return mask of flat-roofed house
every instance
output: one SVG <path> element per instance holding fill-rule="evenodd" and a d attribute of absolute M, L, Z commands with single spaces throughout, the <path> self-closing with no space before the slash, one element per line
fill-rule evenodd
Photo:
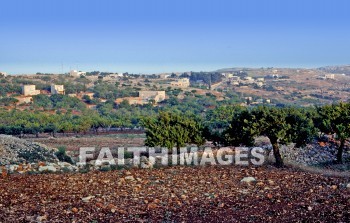
<path fill-rule="evenodd" d="M 139 96 L 143 101 L 147 102 L 151 100 L 155 100 L 153 101 L 158 102 L 165 100 L 165 91 L 139 91 Z"/>
<path fill-rule="evenodd" d="M 139 91 L 139 97 L 131 97 L 119 98 L 114 101 L 118 104 L 125 100 L 129 102 L 129 104 L 138 104 L 140 105 L 147 104 L 151 102 L 157 103 L 165 100 L 166 96 L 165 91 Z"/>
<path fill-rule="evenodd" d="M 61 85 L 51 84 L 51 94 L 65 94 L 64 85 Z"/>
<path fill-rule="evenodd" d="M 189 78 L 182 78 L 171 82 L 171 86 L 178 87 L 188 87 L 190 86 L 190 82 Z"/>
<path fill-rule="evenodd" d="M 21 85 L 22 91 L 22 95 L 27 96 L 32 96 L 40 94 L 40 90 L 36 90 L 36 86 L 34 85 L 23 85 L 22 87 Z"/>
<path fill-rule="evenodd" d="M 64 85 L 53 85 L 55 84 L 51 85 L 51 94 L 59 94 L 64 95 L 65 93 Z"/>
<path fill-rule="evenodd" d="M 79 71 L 75 70 L 71 70 L 70 72 L 70 76 L 75 77 L 85 76 L 86 74 L 86 72 Z"/>

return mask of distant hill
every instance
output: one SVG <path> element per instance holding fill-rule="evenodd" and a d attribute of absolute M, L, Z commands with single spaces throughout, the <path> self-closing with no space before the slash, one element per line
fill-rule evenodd
<path fill-rule="evenodd" d="M 321 67 L 317 69 L 320 70 L 321 70 L 325 72 L 339 74 L 343 74 L 350 75 L 350 65 L 343 65 L 341 66 L 331 66 Z"/>

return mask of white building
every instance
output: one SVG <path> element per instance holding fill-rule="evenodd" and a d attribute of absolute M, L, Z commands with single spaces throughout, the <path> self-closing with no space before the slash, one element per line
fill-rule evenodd
<path fill-rule="evenodd" d="M 257 87 L 263 87 L 264 85 L 264 83 L 262 82 L 257 82 L 255 83 Z"/>
<path fill-rule="evenodd" d="M 27 96 L 32 96 L 40 94 L 40 90 L 36 90 L 36 86 L 34 85 L 23 85 L 22 87 L 21 85 L 22 91 L 22 95 Z"/>
<path fill-rule="evenodd" d="M 335 77 L 335 75 L 333 74 L 325 74 L 324 78 L 327 79 L 334 79 Z"/>
<path fill-rule="evenodd" d="M 221 74 L 227 78 L 231 78 L 235 75 L 232 73 L 223 73 Z"/>
<path fill-rule="evenodd" d="M 64 95 L 65 93 L 64 85 L 56 85 L 52 84 L 51 87 L 51 94 L 60 94 Z"/>
<path fill-rule="evenodd" d="M 139 96 L 142 100 L 147 101 L 151 100 L 155 100 L 155 102 L 160 102 L 164 100 L 165 100 L 165 95 L 166 97 L 165 91 L 139 91 Z"/>
<path fill-rule="evenodd" d="M 5 72 L 0 72 L 0 77 L 3 76 L 1 77 L 6 77 L 7 75 L 7 73 Z"/>
<path fill-rule="evenodd" d="M 175 81 L 171 82 L 171 86 L 178 87 L 188 87 L 190 86 L 190 82 L 189 78 L 183 78 L 179 79 Z"/>
<path fill-rule="evenodd" d="M 70 72 L 70 76 L 75 77 L 85 76 L 86 74 L 86 72 L 79 71 L 75 70 L 71 70 Z"/>

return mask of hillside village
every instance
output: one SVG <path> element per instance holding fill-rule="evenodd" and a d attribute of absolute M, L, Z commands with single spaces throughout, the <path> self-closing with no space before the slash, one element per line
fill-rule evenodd
<path fill-rule="evenodd" d="M 346 101 L 350 95 L 350 77 L 344 74 L 336 74 L 314 69 L 285 69 L 265 68 L 258 69 L 236 68 L 209 72 L 192 72 L 146 75 L 122 73 L 92 72 L 85 72 L 73 70 L 66 74 L 51 74 L 19 75 L 13 76 L 2 72 L 0 88 L 4 88 L 0 97 L 4 100 L 12 97 L 12 103 L 6 103 L 5 107 L 10 108 L 14 106 L 19 109 L 28 107 L 37 95 L 64 95 L 76 98 L 85 103 L 88 108 L 95 108 L 98 103 L 102 103 L 112 99 L 117 105 L 123 102 L 132 105 L 140 105 L 151 104 L 155 106 L 160 105 L 169 98 L 169 91 L 178 90 L 177 98 L 181 100 L 188 95 L 214 96 L 218 102 L 234 96 L 241 105 L 273 104 L 282 105 L 292 104 L 302 106 L 308 106 L 316 104 L 325 104 L 340 101 Z M 112 85 L 119 91 L 127 89 L 128 93 L 123 96 L 108 98 L 95 92 L 101 83 Z M 14 92 L 7 90 L 3 86 L 9 83 L 16 86 Z M 83 98 L 97 99 L 87 103 Z"/>

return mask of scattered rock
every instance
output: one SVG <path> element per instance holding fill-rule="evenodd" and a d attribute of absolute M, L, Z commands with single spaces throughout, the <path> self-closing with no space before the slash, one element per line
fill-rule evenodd
<path fill-rule="evenodd" d="M 74 213 L 77 213 L 78 211 L 78 209 L 74 207 L 74 209 L 73 207 L 71 211 Z"/>
<path fill-rule="evenodd" d="M 28 163 L 32 163 L 32 162 L 36 163 L 41 161 L 44 162 L 57 162 L 58 160 L 55 154 L 56 149 L 50 148 L 44 145 L 17 138 L 12 136 L 6 135 L 0 135 L 0 165 L 6 165 Z"/>
<path fill-rule="evenodd" d="M 127 176 L 123 179 L 133 181 L 136 179 L 132 176 Z"/>
<path fill-rule="evenodd" d="M 38 170 L 40 172 L 56 172 L 57 171 L 56 167 L 52 166 L 40 166 Z"/>
<path fill-rule="evenodd" d="M 256 179 L 253 177 L 244 177 L 241 181 L 241 182 L 248 183 L 256 182 Z"/>
<path fill-rule="evenodd" d="M 88 202 L 92 199 L 96 197 L 94 196 L 90 196 L 82 198 L 83 203 L 84 202 Z"/>

